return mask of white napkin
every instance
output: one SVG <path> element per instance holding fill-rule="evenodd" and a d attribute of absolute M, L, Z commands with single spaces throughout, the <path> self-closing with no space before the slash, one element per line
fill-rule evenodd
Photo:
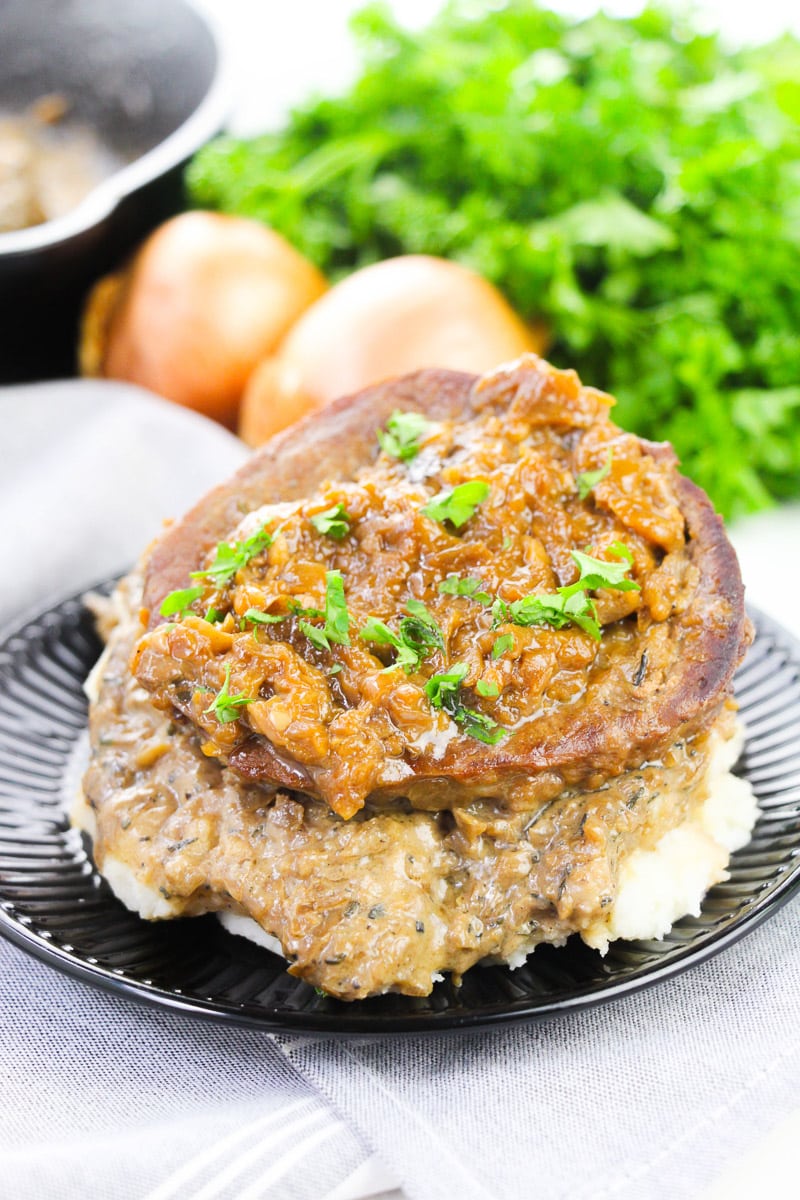
<path fill-rule="evenodd" d="M 610 1006 L 471 1036 L 399 1037 L 360 1042 L 289 1037 L 270 1038 L 149 1009 L 71 981 L 0 941 L 0 1071 L 5 1076 L 0 1118 L 4 1187 L 19 1200 L 105 1200 L 287 1197 L 320 1200 L 377 1150 L 413 1200 L 590 1200 L 695 1199 L 731 1158 L 742 1153 L 800 1101 L 800 923 L 795 902 L 738 945 L 685 975 Z M 4 570 L 0 601 L 6 616 L 56 590 L 68 592 L 130 562 L 161 523 L 237 465 L 243 448 L 220 429 L 132 389 L 75 382 L 0 392 L 3 470 L 0 474 L 0 524 Z M 268 1163 L 300 1137 L 297 1122 L 320 1135 L 288 1182 L 271 1184 Z"/>

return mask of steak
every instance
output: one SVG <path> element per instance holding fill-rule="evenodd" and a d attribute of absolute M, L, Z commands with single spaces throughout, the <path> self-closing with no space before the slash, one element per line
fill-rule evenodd
<path fill-rule="evenodd" d="M 567 788 L 595 788 L 711 727 L 730 693 L 733 674 L 751 637 L 736 556 L 706 495 L 679 473 L 672 450 L 620 431 L 608 417 L 611 399 L 532 355 L 480 379 L 447 371 L 424 371 L 345 397 L 268 442 L 228 483 L 214 490 L 155 544 L 146 566 L 143 599 L 148 629 L 133 651 L 132 668 L 156 706 L 199 734 L 203 750 L 249 783 L 304 792 L 348 819 L 363 808 L 459 809 L 491 797 L 511 812 L 536 810 Z M 378 436 L 397 411 L 426 418 L 408 456 L 381 449 Z M 579 556 L 587 555 L 618 582 L 593 587 Z M 166 597 L 191 587 L 185 610 L 160 612 Z M 461 512 L 448 506 L 464 486 L 475 499 Z M 225 561 L 249 545 L 235 571 L 226 575 Z M 339 513 L 336 536 L 320 530 Z"/>

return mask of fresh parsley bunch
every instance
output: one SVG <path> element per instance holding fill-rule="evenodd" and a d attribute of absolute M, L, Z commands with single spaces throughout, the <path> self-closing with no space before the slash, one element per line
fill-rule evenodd
<path fill-rule="evenodd" d="M 356 84 L 341 98 L 314 100 L 293 112 L 284 131 L 252 141 L 219 141 L 200 153 L 188 173 L 193 202 L 265 220 L 334 276 L 394 254 L 420 252 L 456 258 L 496 283 L 525 316 L 545 320 L 552 332 L 551 358 L 619 397 L 618 421 L 646 436 L 671 439 L 690 473 L 729 516 L 800 492 L 800 46 L 788 36 L 768 47 L 729 54 L 715 36 L 699 32 L 690 19 L 654 6 L 632 20 L 598 16 L 578 24 L 528 0 L 509 0 L 504 6 L 452 3 L 423 33 L 403 31 L 380 5 L 365 8 L 353 22 L 366 64 Z"/>

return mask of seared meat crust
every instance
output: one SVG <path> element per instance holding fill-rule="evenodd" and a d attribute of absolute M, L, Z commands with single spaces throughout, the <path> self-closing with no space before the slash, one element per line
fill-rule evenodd
<path fill-rule="evenodd" d="M 704 494 L 676 471 L 671 449 L 628 438 L 642 462 L 596 489 L 596 504 L 620 516 L 624 527 L 666 553 L 667 579 L 644 582 L 640 611 L 607 624 L 587 688 L 575 703 L 547 705 L 493 747 L 465 736 L 452 737 L 439 753 L 406 757 L 408 773 L 399 781 L 381 780 L 369 793 L 370 804 L 384 804 L 401 798 L 428 810 L 455 807 L 481 797 L 503 800 L 509 808 L 531 808 L 573 786 L 595 787 L 608 778 L 660 756 L 673 743 L 709 727 L 730 691 L 733 673 L 751 637 L 737 561 L 718 517 Z M 151 554 L 145 578 L 144 602 L 153 629 L 160 624 L 159 606 L 169 591 L 186 586 L 190 573 L 201 568 L 214 544 L 229 536 L 244 515 L 264 505 L 303 499 L 330 480 L 349 481 L 378 457 L 377 432 L 395 409 L 417 411 L 434 421 L 494 420 L 518 406 L 531 426 L 573 440 L 575 455 L 597 465 L 595 438 L 599 394 L 581 386 L 573 372 L 558 372 L 532 357 L 481 380 L 452 372 L 424 371 L 342 399 L 266 444 L 228 483 L 215 490 L 160 540 Z M 233 746 L 226 761 L 246 780 L 320 794 L 312 771 L 261 734 L 255 733 Z"/>

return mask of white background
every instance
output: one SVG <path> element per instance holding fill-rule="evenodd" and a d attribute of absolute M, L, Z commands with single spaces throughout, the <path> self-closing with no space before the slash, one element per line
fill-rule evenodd
<path fill-rule="evenodd" d="M 195 0 L 218 23 L 231 52 L 237 98 L 233 129 L 244 134 L 258 132 L 278 122 L 288 106 L 305 98 L 312 91 L 328 92 L 344 87 L 355 71 L 356 59 L 347 29 L 348 16 L 363 6 L 363 0 Z M 695 6 L 701 22 L 710 29 L 719 29 L 731 45 L 766 41 L 788 28 L 800 33 L 800 0 L 700 0 Z M 601 9 L 611 14 L 630 15 L 642 10 L 640 0 L 607 0 L 602 5 L 593 0 L 550 0 L 552 10 L 583 17 Z M 414 28 L 424 24 L 443 5 L 442 0 L 384 0 L 402 23 Z M 485 0 L 487 19 L 491 20 L 492 0 Z"/>

